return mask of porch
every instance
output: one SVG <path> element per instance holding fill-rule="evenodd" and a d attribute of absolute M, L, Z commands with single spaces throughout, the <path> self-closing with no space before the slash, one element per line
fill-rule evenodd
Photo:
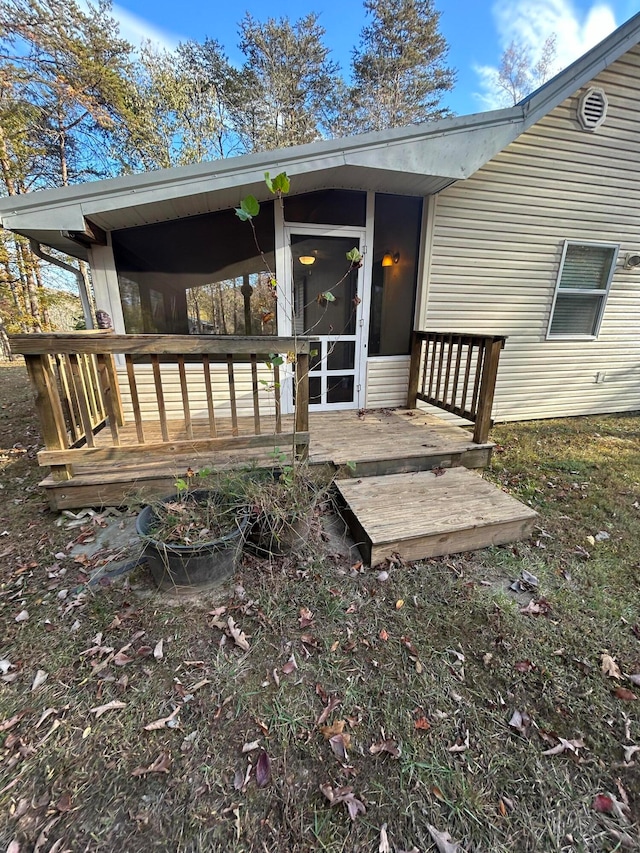
<path fill-rule="evenodd" d="M 493 393 L 504 338 L 418 332 L 413 337 L 407 406 L 401 409 L 316 411 L 309 401 L 310 359 L 315 341 L 308 338 L 118 335 L 108 332 L 14 336 L 12 348 L 24 355 L 35 394 L 45 448 L 38 453 L 39 464 L 51 469 L 41 484 L 53 510 L 139 502 L 171 492 L 175 480 L 189 469 L 220 468 L 253 462 L 268 467 L 296 457 L 335 469 L 339 479 L 355 477 L 358 484 L 365 478 L 380 496 L 393 484 L 393 502 L 408 505 L 420 491 L 434 489 L 433 478 L 397 480 L 396 475 L 452 468 L 481 469 L 489 463 L 493 445 L 488 441 Z M 471 500 L 479 501 L 481 526 L 491 527 L 489 543 L 513 536 L 513 523 L 507 533 L 495 533 L 505 513 L 503 493 L 471 474 L 472 480 L 456 480 L 452 506 L 469 508 Z M 473 431 L 418 407 L 422 403 L 438 407 L 471 423 Z M 528 528 L 532 514 L 516 512 L 519 535 Z M 353 487 L 340 489 L 347 505 L 359 503 Z M 285 414 L 288 393 L 295 398 L 295 412 Z M 364 550 L 374 554 L 373 538 Z M 447 548 L 457 547 L 447 533 Z M 470 497 L 480 487 L 482 495 Z"/>

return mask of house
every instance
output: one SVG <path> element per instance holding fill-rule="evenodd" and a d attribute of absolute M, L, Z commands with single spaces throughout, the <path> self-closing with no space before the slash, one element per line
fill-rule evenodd
<path fill-rule="evenodd" d="M 635 16 L 584 56 L 513 108 L 258 154 L 0 199 L 3 226 L 90 263 L 96 306 L 110 315 L 116 335 L 63 341 L 55 337 L 17 342 L 16 351 L 32 354 L 31 377 L 37 389 L 46 446 L 39 461 L 53 467 L 47 485 L 54 508 L 115 499 L 120 492 L 106 485 L 105 464 L 114 465 L 109 483 L 151 482 L 150 460 L 174 461 L 180 453 L 264 446 L 284 433 L 300 451 L 309 440 L 307 412 L 316 417 L 314 442 L 320 457 L 338 466 L 351 459 L 367 473 L 430 469 L 435 464 L 483 467 L 492 451 L 486 435 L 492 418 L 503 421 L 640 409 L 640 52 L 640 15 Z M 370 433 L 355 438 L 349 412 L 415 405 L 417 400 L 476 422 L 472 443 L 467 432 L 450 433 L 444 445 L 435 423 L 432 444 L 395 421 L 369 423 Z M 264 173 L 289 175 L 292 190 L 280 203 L 266 188 Z M 240 221 L 233 209 L 250 194 L 262 203 L 253 224 Z M 350 264 L 345 255 L 355 248 L 363 255 L 362 265 Z M 282 353 L 265 366 L 263 353 Z M 217 427 L 228 420 L 228 439 Z"/>
<path fill-rule="evenodd" d="M 311 410 L 392 406 L 406 402 L 411 329 L 507 335 L 494 401 L 494 419 L 509 420 L 629 410 L 640 408 L 640 215 L 637 204 L 640 176 L 640 15 L 635 16 L 591 51 L 515 107 L 423 125 L 35 193 L 0 200 L 1 224 L 42 244 L 90 261 L 97 306 L 110 314 L 116 332 L 247 334 L 286 334 L 312 330 L 322 349 L 311 368 Z M 362 269 L 344 279 L 327 311 L 315 297 L 341 277 L 345 251 L 355 246 L 365 253 Z M 232 210 L 247 193 L 264 202 L 256 224 L 261 258 L 248 225 L 236 219 Z M 262 179 L 264 172 L 289 174 L 293 189 L 282 206 L 272 201 Z M 268 268 L 276 273 L 277 300 L 271 298 Z"/>

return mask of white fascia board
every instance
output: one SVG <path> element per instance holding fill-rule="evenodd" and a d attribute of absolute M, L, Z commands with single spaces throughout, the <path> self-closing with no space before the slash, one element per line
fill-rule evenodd
<path fill-rule="evenodd" d="M 640 12 L 589 51 L 534 92 L 520 102 L 526 119 L 525 130 L 581 88 L 640 42 Z"/>
<path fill-rule="evenodd" d="M 237 187 L 239 197 L 254 190 L 260 199 L 268 196 L 264 183 L 264 171 L 274 174 L 284 170 L 291 176 L 329 170 L 360 162 L 374 168 L 458 178 L 475 171 L 471 164 L 460 163 L 461 158 L 470 157 L 476 165 L 485 156 L 476 140 L 475 129 L 483 129 L 481 135 L 491 139 L 504 133 L 507 143 L 521 130 L 522 107 L 506 109 L 340 139 L 320 141 L 301 146 L 93 182 L 52 190 L 46 190 L 0 200 L 0 219 L 6 228 L 15 229 L 41 227 L 79 230 L 84 229 L 83 216 L 91 217 L 92 213 L 130 207 Z M 483 162 L 496 152 L 493 143 L 483 150 L 491 152 Z M 453 157 L 448 140 L 452 135 L 455 139 Z M 470 133 L 471 139 L 465 142 L 464 137 Z"/>

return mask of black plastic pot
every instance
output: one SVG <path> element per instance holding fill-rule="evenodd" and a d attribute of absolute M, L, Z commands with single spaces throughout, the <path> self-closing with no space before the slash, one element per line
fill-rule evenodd
<path fill-rule="evenodd" d="M 146 506 L 138 516 L 136 522 L 137 533 L 145 540 L 145 556 L 153 577 L 160 590 L 185 591 L 197 587 L 215 586 L 233 575 L 242 549 L 249 519 L 246 510 L 238 508 L 237 528 L 219 539 L 188 545 L 180 545 L 161 541 L 154 537 L 151 531 L 157 518 L 153 506 Z M 208 490 L 195 490 L 189 493 L 187 499 L 197 502 L 205 502 L 215 498 L 216 493 Z M 161 499 L 164 503 L 177 500 L 174 495 Z"/>

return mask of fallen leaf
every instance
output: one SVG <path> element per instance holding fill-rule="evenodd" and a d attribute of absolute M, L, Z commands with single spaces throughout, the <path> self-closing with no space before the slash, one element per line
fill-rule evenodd
<path fill-rule="evenodd" d="M 351 787 L 339 787 L 334 789 L 329 783 L 320 786 L 320 790 L 325 797 L 329 800 L 331 807 L 340 803 L 345 803 L 348 810 L 349 815 L 352 820 L 356 819 L 359 813 L 366 814 L 366 809 L 363 803 L 356 798 Z"/>
<path fill-rule="evenodd" d="M 527 673 L 534 669 L 535 665 L 529 660 L 523 660 L 515 663 L 514 667 L 518 672 L 523 673 Z"/>
<path fill-rule="evenodd" d="M 242 753 L 244 754 L 249 752 L 254 751 L 260 748 L 260 745 L 258 741 L 252 741 L 254 742 L 245 743 L 242 748 Z"/>
<path fill-rule="evenodd" d="M 531 725 L 532 722 L 530 717 L 527 712 L 521 712 L 516 709 L 513 713 L 508 725 L 517 730 L 523 737 L 528 738 Z"/>
<path fill-rule="evenodd" d="M 345 733 L 338 733 L 329 738 L 329 744 L 334 754 L 342 764 L 346 764 L 348 761 L 347 749 L 350 748 L 350 735 Z"/>
<path fill-rule="evenodd" d="M 386 641 L 389 639 L 389 635 L 387 631 L 385 629 L 381 629 L 379 633 L 379 638 L 384 641 Z"/>
<path fill-rule="evenodd" d="M 375 755 L 385 752 L 389 754 L 394 758 L 399 758 L 401 753 L 401 747 L 393 738 L 388 738 L 373 744 L 369 748 L 370 754 Z"/>
<path fill-rule="evenodd" d="M 416 720 L 414 725 L 416 730 L 421 730 L 426 731 L 430 729 L 431 725 L 429 721 L 423 715 Z"/>
<path fill-rule="evenodd" d="M 313 619 L 313 614 L 307 607 L 301 607 L 300 612 L 299 623 L 301 628 L 309 627 L 312 623 Z"/>
<path fill-rule="evenodd" d="M 13 669 L 13 664 L 7 659 L 2 659 L 0 662 L 0 673 L 5 676 L 12 667 Z"/>
<path fill-rule="evenodd" d="M 615 697 L 621 700 L 626 701 L 632 701 L 637 700 L 638 697 L 630 690 L 623 687 L 619 686 L 615 688 L 614 693 Z"/>
<path fill-rule="evenodd" d="M 118 651 L 113 658 L 113 663 L 117 666 L 124 666 L 133 661 L 134 659 L 125 654 L 123 651 Z"/>
<path fill-rule="evenodd" d="M 635 685 L 640 687 L 640 674 L 632 674 L 627 676 L 627 677 L 631 683 Z"/>
<path fill-rule="evenodd" d="M 126 703 L 118 700 L 112 700 L 112 701 L 103 705 L 95 707 L 90 709 L 90 713 L 94 713 L 96 718 L 98 718 L 108 711 L 122 709 L 126 707 Z"/>
<path fill-rule="evenodd" d="M 71 797 L 69 793 L 63 793 L 56 804 L 56 809 L 60 812 L 67 812 L 71 810 L 72 806 Z"/>
<path fill-rule="evenodd" d="M 526 607 L 520 608 L 520 613 L 524 615 L 538 616 L 539 615 L 548 615 L 551 609 L 550 603 L 545 598 L 541 598 L 537 600 L 531 599 Z"/>
<path fill-rule="evenodd" d="M 19 623 L 27 621 L 29 619 L 29 615 L 28 610 L 24 609 L 18 613 L 15 618 L 15 621 Z"/>
<path fill-rule="evenodd" d="M 344 731 L 345 725 L 345 720 L 338 720 L 330 725 L 326 726 L 320 726 L 320 730 L 325 738 L 325 739 L 329 739 L 335 735 L 340 734 Z"/>
<path fill-rule="evenodd" d="M 630 762 L 635 753 L 640 752 L 640 746 L 636 745 L 628 746 L 623 747 L 625 755 L 624 759 L 627 764 Z"/>
<path fill-rule="evenodd" d="M 290 658 L 287 662 L 282 668 L 282 672 L 287 675 L 292 673 L 298 669 L 296 660 L 294 655 L 292 654 Z"/>
<path fill-rule="evenodd" d="M 403 599 L 399 599 L 398 601 L 397 599 L 395 606 L 396 610 L 397 610 L 401 609 L 404 605 L 404 601 Z"/>
<path fill-rule="evenodd" d="M 141 776 L 153 773 L 168 773 L 171 766 L 171 758 L 169 754 L 165 752 L 161 752 L 152 764 L 147 767 L 139 766 L 130 774 L 133 776 Z"/>
<path fill-rule="evenodd" d="M 379 842 L 378 853 L 391 853 L 391 847 L 388 840 L 387 829 L 387 825 L 385 822 L 380 829 L 380 840 Z"/>
<path fill-rule="evenodd" d="M 8 731 L 20 722 L 22 718 L 26 715 L 27 711 L 23 710 L 24 711 L 19 712 L 12 717 L 0 723 L 0 732 Z"/>
<path fill-rule="evenodd" d="M 557 745 L 549 749 L 542 752 L 542 754 L 551 756 L 561 754 L 568 750 L 576 755 L 578 750 L 585 747 L 584 741 L 581 739 L 567 740 L 559 736 Z"/>
<path fill-rule="evenodd" d="M 601 670 L 603 675 L 613 678 L 618 679 L 622 677 L 620 670 L 614 658 L 607 653 L 603 653 L 601 659 Z"/>
<path fill-rule="evenodd" d="M 242 649 L 247 652 L 250 650 L 250 646 L 246 636 L 242 630 L 237 626 L 232 617 L 229 617 L 227 623 L 228 629 L 235 643 Z"/>
<path fill-rule="evenodd" d="M 439 852 L 440 853 L 461 853 L 460 845 L 459 842 L 455 842 L 447 831 L 442 832 L 438 830 L 430 824 L 427 825 L 428 830 Z"/>
<path fill-rule="evenodd" d="M 270 759 L 266 751 L 262 750 L 258 758 L 256 765 L 256 782 L 259 788 L 267 787 L 271 779 L 271 764 Z"/>
<path fill-rule="evenodd" d="M 467 729 L 464 738 L 458 737 L 453 745 L 447 748 L 447 752 L 456 753 L 462 752 L 469 748 L 470 739 L 470 735 Z"/>
<path fill-rule="evenodd" d="M 144 726 L 144 730 L 151 731 L 159 730 L 165 728 L 170 722 L 174 721 L 176 717 L 182 708 L 183 707 L 179 705 L 168 717 L 158 719 Z"/>
<path fill-rule="evenodd" d="M 21 849 L 20 843 L 15 839 L 10 842 L 8 847 L 5 853 L 20 853 Z"/>
<path fill-rule="evenodd" d="M 156 660 L 161 660 L 163 657 L 163 645 L 164 641 L 162 637 L 157 643 L 153 651 L 153 655 Z"/>
<path fill-rule="evenodd" d="M 44 670 L 38 669 L 33 681 L 31 688 L 31 692 L 36 692 L 46 681 L 49 675 Z"/>
<path fill-rule="evenodd" d="M 593 800 L 592 807 L 595 811 L 602 813 L 613 813 L 614 809 L 614 806 L 612 798 L 604 794 L 597 794 Z"/>
<path fill-rule="evenodd" d="M 341 704 L 341 699 L 337 696 L 333 696 L 325 700 L 327 704 L 316 721 L 316 725 L 321 726 L 328 718 L 337 706 Z"/>

